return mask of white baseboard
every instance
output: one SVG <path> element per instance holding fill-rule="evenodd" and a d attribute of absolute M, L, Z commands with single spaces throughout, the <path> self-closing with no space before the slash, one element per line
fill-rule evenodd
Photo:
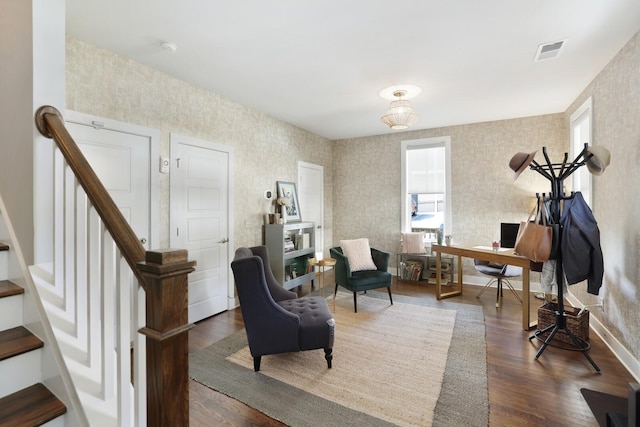
<path fill-rule="evenodd" d="M 637 382 L 640 382 L 640 363 L 605 327 L 595 316 L 589 316 L 589 325 L 591 330 L 596 333 L 613 353 L 616 357 L 631 374 Z M 565 297 L 573 307 L 580 308 L 584 306 L 569 292 Z"/>

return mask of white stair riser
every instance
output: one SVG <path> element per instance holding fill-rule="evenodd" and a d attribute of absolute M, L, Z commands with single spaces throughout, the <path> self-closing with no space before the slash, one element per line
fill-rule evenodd
<path fill-rule="evenodd" d="M 8 256 L 7 251 L 0 251 L 0 280 L 6 280 L 8 279 L 7 275 L 8 269 Z"/>
<path fill-rule="evenodd" d="M 4 330 L 13 328 L 23 324 L 23 295 L 13 295 L 15 296 L 0 298 L 0 313 L 3 313 L 0 317 L 0 330 Z"/>
<path fill-rule="evenodd" d="M 63 427 L 66 425 L 65 422 L 65 415 L 63 415 L 42 425 L 42 427 Z"/>
<path fill-rule="evenodd" d="M 0 378 L 3 378 L 0 382 L 0 397 L 2 397 L 42 381 L 41 364 L 41 358 L 42 350 L 38 349 L 0 361 Z"/>

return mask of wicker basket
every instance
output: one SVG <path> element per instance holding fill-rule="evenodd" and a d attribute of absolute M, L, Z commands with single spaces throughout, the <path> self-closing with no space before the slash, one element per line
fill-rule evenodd
<path fill-rule="evenodd" d="M 577 337 L 585 341 L 589 341 L 589 312 L 587 309 L 578 317 L 579 309 L 565 305 L 564 310 L 566 317 L 566 328 L 570 331 Z M 549 326 L 554 324 L 556 320 L 555 313 L 558 307 L 556 303 L 548 302 L 539 307 L 538 312 L 538 322 L 537 329 L 541 330 Z M 553 339 L 573 345 L 573 342 L 567 333 L 563 330 L 558 330 Z M 539 336 L 546 338 L 550 332 L 547 332 Z"/>

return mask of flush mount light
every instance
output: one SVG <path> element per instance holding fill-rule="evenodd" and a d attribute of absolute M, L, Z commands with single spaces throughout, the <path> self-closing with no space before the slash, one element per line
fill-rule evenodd
<path fill-rule="evenodd" d="M 382 90 L 379 95 L 385 99 L 393 99 L 388 109 L 381 118 L 382 123 L 395 130 L 401 130 L 406 129 L 417 121 L 418 115 L 413 109 L 408 99 L 419 94 L 421 90 L 415 86 L 407 85 L 400 85 L 388 88 Z M 389 94 L 393 97 L 389 98 Z"/>
<path fill-rule="evenodd" d="M 175 43 L 166 41 L 160 44 L 160 47 L 165 51 L 171 53 L 175 53 L 177 50 L 177 46 Z"/>
<path fill-rule="evenodd" d="M 421 88 L 414 85 L 404 84 L 400 84 L 387 87 L 383 89 L 379 92 L 379 96 L 384 99 L 392 101 L 398 98 L 393 94 L 398 91 L 404 91 L 403 99 L 407 100 L 415 97 L 421 93 Z"/>

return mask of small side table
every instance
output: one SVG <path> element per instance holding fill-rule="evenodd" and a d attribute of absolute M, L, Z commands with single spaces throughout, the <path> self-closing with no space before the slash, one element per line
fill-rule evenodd
<path fill-rule="evenodd" d="M 318 290 L 322 289 L 322 295 L 324 298 L 324 285 L 325 287 L 324 279 L 325 267 L 332 267 L 336 265 L 336 260 L 332 258 L 326 258 L 319 260 L 315 258 L 311 258 L 307 261 L 310 268 L 314 269 L 316 266 L 319 267 L 319 272 L 315 274 L 319 275 L 318 284 Z M 313 291 L 311 283 L 310 292 Z"/>

